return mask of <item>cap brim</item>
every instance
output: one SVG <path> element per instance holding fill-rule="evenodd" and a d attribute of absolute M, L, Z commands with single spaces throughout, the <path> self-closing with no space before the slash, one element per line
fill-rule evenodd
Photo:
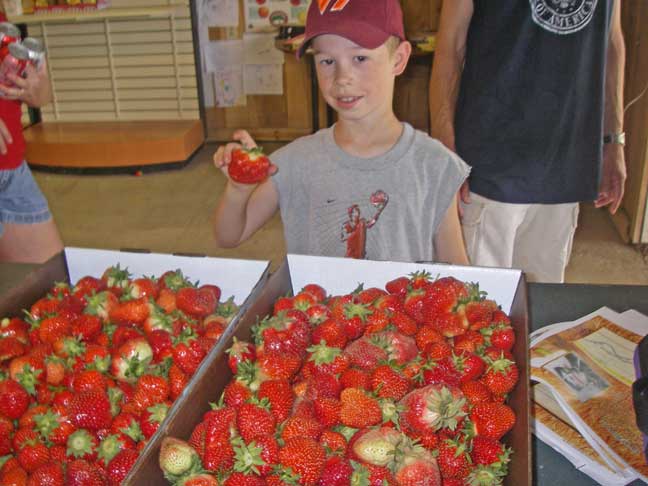
<path fill-rule="evenodd" d="M 370 24 L 360 21 L 355 20 L 350 22 L 340 22 L 333 26 L 329 26 L 318 29 L 312 32 L 307 31 L 303 42 L 298 49 L 296 55 L 298 59 L 302 57 L 306 51 L 311 41 L 317 36 L 327 34 L 338 35 L 350 40 L 362 47 L 368 49 L 374 49 L 382 45 L 392 35 Z"/>

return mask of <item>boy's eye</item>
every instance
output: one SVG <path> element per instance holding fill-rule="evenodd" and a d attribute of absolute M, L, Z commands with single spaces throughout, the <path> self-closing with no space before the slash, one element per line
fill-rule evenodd
<path fill-rule="evenodd" d="M 363 55 L 358 55 L 360 56 L 356 56 L 356 60 L 359 62 L 363 62 L 367 60 L 367 57 Z"/>
<path fill-rule="evenodd" d="M 333 60 L 331 59 L 322 59 L 318 62 L 321 64 L 328 66 L 333 64 Z"/>

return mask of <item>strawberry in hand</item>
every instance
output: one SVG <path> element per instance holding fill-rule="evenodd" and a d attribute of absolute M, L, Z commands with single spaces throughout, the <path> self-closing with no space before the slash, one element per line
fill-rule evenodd
<path fill-rule="evenodd" d="M 233 150 L 231 156 L 231 161 L 228 166 L 228 172 L 229 176 L 233 181 L 244 184 L 257 184 L 263 182 L 267 177 L 276 172 L 276 167 L 270 161 L 268 157 L 263 154 L 262 150 L 258 146 L 250 149 L 241 148 Z"/>

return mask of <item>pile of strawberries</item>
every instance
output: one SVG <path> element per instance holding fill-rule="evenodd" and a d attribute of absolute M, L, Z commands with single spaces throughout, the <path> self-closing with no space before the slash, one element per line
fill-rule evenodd
<path fill-rule="evenodd" d="M 159 278 L 133 278 L 117 265 L 106 270 L 101 278 L 86 276 L 73 286 L 63 283 L 54 285 L 47 296 L 35 302 L 23 317 L 5 318 L 0 321 L 0 485 L 120 485 L 141 451 L 156 431 L 171 406 L 238 309 L 231 299 L 219 304 L 220 290 L 217 286 L 192 284 L 179 270 L 166 272 Z"/>
<path fill-rule="evenodd" d="M 282 297 L 275 302 L 273 314 L 252 327 L 254 343 L 235 341 L 229 352 L 229 365 L 233 374 L 221 397 L 194 430 L 187 442 L 167 436 L 162 443 L 159 462 L 167 480 L 179 486 L 270 486 L 291 485 L 314 486 L 384 485 L 419 486 L 499 485 L 504 480 L 511 451 L 500 440 L 514 426 L 515 412 L 505 403 L 519 376 L 511 351 L 516 337 L 508 317 L 474 285 L 449 277 L 432 280 L 426 272 L 420 272 L 388 282 L 384 288 L 360 288 L 348 295 L 327 297 L 325 289 L 310 283 L 295 297 Z"/>

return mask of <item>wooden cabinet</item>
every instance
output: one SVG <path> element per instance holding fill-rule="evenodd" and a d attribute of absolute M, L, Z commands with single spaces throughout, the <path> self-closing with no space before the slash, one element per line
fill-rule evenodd
<path fill-rule="evenodd" d="M 622 21 L 626 45 L 625 104 L 637 100 L 625 111 L 624 124 L 627 142 L 625 151 L 627 170 L 627 178 L 623 203 L 617 214 L 613 219 L 622 237 L 626 242 L 648 244 L 648 92 L 648 33 L 648 3 L 644 0 L 625 0 L 622 4 Z"/>

